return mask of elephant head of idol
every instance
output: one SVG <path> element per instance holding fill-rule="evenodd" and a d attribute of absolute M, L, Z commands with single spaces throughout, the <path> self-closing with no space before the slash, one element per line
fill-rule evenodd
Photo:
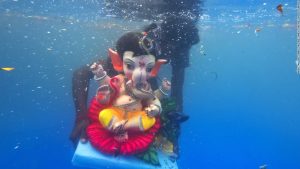
<path fill-rule="evenodd" d="M 117 52 L 109 48 L 109 55 L 111 59 L 113 66 L 116 71 L 124 73 L 127 80 L 126 86 L 131 92 L 134 96 L 140 99 L 146 99 L 154 97 L 150 84 L 148 80 L 156 76 L 159 70 L 160 66 L 167 61 L 162 59 L 156 60 L 155 56 L 157 52 L 155 50 L 155 42 L 147 36 L 147 33 L 135 32 L 129 32 L 120 38 L 117 43 Z"/>

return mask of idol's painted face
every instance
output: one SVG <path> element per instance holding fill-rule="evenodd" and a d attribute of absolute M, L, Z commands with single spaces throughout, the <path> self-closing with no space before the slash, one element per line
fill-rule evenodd
<path fill-rule="evenodd" d="M 139 88 L 145 88 L 147 83 L 147 80 L 150 76 L 150 74 L 155 64 L 155 57 L 152 55 L 146 55 L 134 56 L 133 58 L 134 53 L 131 51 L 125 51 L 123 57 L 123 68 L 125 76 L 130 80 L 132 80 L 134 87 Z"/>

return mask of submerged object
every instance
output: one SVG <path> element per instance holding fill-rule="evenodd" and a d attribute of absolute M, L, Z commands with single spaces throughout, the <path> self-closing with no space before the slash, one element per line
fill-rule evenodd
<path fill-rule="evenodd" d="M 170 139 L 163 135 L 158 135 L 155 139 L 155 145 L 150 145 L 148 149 L 144 152 L 132 155 L 125 153 L 121 153 L 122 149 L 119 153 L 112 156 L 111 154 L 100 151 L 94 146 L 92 146 L 92 142 L 89 141 L 85 143 L 79 142 L 78 144 L 72 160 L 73 165 L 81 167 L 96 168 L 94 169 L 101 168 L 128 169 L 128 168 L 133 169 L 178 169 L 177 163 L 175 159 L 178 155 L 173 151 L 176 145 L 172 143 Z M 149 130 L 143 134 L 143 137 L 139 137 L 140 139 L 133 140 L 128 144 L 127 148 L 141 148 L 148 139 L 153 136 L 155 127 Z M 99 110 L 101 104 L 96 104 L 97 102 L 93 98 L 94 104 L 91 104 L 89 117 L 92 119 L 98 119 L 97 114 L 91 113 L 93 109 L 94 110 Z M 167 110 L 172 111 L 176 105 L 171 101 L 165 101 L 162 105 Z M 113 147 L 114 142 L 110 141 L 107 141 L 104 147 Z M 168 127 L 164 129 L 172 132 L 173 134 L 177 132 Z M 102 136 L 106 137 L 108 135 L 102 133 L 98 136 Z M 151 131 L 150 135 L 146 134 Z M 121 145 L 126 144 L 124 141 Z"/>
<path fill-rule="evenodd" d="M 277 12 L 278 10 L 282 15 L 283 13 L 283 6 L 284 5 L 281 4 L 277 5 L 276 10 L 277 8 Z"/>
<path fill-rule="evenodd" d="M 132 169 L 166 169 L 170 168 L 174 169 L 178 169 L 178 167 L 176 161 L 172 161 L 169 157 L 163 153 L 158 151 L 157 154 L 160 165 L 152 165 L 143 161 L 139 159 L 134 156 L 126 156 L 122 155 L 112 156 L 105 154 L 101 153 L 101 152 L 96 150 L 89 142 L 85 143 L 83 143 L 79 142 L 73 157 L 72 161 L 73 165 L 81 167 L 96 168 L 94 169 L 101 168 L 127 169 L 129 168 Z"/>
<path fill-rule="evenodd" d="M 10 67 L 5 67 L 1 68 L 1 70 L 6 71 L 11 71 L 15 69 L 16 68 Z"/>

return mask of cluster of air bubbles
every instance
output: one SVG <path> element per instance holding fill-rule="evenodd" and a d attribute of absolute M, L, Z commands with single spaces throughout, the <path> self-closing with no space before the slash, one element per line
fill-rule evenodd
<path fill-rule="evenodd" d="M 84 1 L 86 4 L 97 5 L 101 4 L 103 2 L 100 0 L 84 0 Z M 75 0 L 71 0 L 73 1 Z"/>
<path fill-rule="evenodd" d="M 199 48 L 200 53 L 203 57 L 204 56 L 206 55 L 204 45 L 202 43 Z"/>
<path fill-rule="evenodd" d="M 181 11 L 183 12 L 179 12 L 179 16 L 186 18 L 189 18 L 191 20 L 197 21 L 197 20 L 199 16 L 196 15 L 190 11 Z"/>

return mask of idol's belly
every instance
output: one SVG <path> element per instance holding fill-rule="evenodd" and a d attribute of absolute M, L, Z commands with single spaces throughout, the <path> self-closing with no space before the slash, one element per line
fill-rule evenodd
<path fill-rule="evenodd" d="M 137 100 L 128 95 L 122 95 L 118 97 L 113 104 L 113 106 L 120 108 L 126 112 L 128 112 L 141 111 L 142 109 L 142 105 L 140 100 Z"/>

